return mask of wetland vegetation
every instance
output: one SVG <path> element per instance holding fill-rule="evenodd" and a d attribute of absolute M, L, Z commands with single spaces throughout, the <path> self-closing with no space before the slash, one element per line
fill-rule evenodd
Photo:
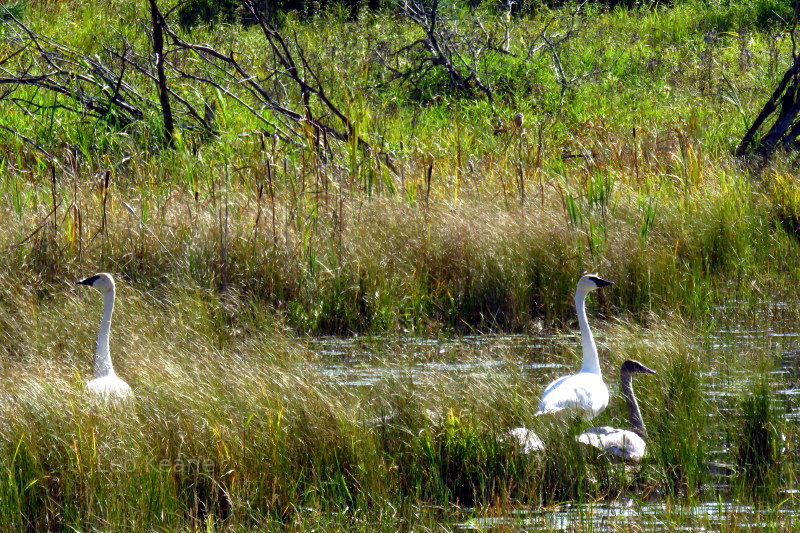
<path fill-rule="evenodd" d="M 530 4 L 511 17 L 500 5 L 438 5 L 438 27 L 393 5 L 361 11 L 355 22 L 344 7 L 278 12 L 263 26 L 239 9 L 229 21 L 183 26 L 173 4 L 159 3 L 162 21 L 143 2 L 6 2 L 0 22 L 0 375 L 0 523 L 2 529 L 156 530 L 525 528 L 600 527 L 591 517 L 606 514 L 610 526 L 797 529 L 800 200 L 795 155 L 782 154 L 757 171 L 733 156 L 743 134 L 792 61 L 792 6 L 779 1 L 727 2 L 676 1 L 670 5 Z M 589 270 L 617 283 L 588 305 L 612 404 L 592 425 L 627 425 L 616 376 L 622 360 L 637 359 L 658 372 L 636 387 L 649 433 L 648 456 L 635 470 L 592 453 L 553 423 L 533 417 L 543 385 L 580 361 L 572 296 L 577 278 Z M 111 343 L 115 369 L 136 392 L 133 407 L 107 411 L 85 400 L 99 306 L 96 297 L 76 290 L 73 282 L 99 271 L 115 273 L 118 299 Z M 546 443 L 545 453 L 525 455 L 503 436 L 510 427 L 532 426 Z M 437 27 L 445 52 L 433 62 L 419 46 Z M 152 53 L 158 28 L 165 43 L 160 55 Z M 164 97 L 171 103 L 172 125 L 165 119 Z"/>

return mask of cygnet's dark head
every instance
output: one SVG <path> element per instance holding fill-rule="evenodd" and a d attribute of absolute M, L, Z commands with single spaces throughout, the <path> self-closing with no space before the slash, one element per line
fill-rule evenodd
<path fill-rule="evenodd" d="M 654 374 L 657 372 L 647 367 L 641 363 L 635 360 L 627 360 L 622 363 L 620 370 L 620 375 L 628 375 L 637 373 Z"/>

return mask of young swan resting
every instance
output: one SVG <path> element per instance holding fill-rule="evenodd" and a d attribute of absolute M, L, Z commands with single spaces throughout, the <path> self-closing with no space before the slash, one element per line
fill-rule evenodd
<path fill-rule="evenodd" d="M 654 374 L 656 373 L 636 360 L 626 360 L 622 365 L 620 371 L 620 378 L 622 393 L 627 405 L 629 423 L 633 431 L 618 429 L 610 427 L 591 427 L 577 437 L 578 441 L 595 447 L 605 452 L 625 460 L 639 462 L 644 457 L 646 450 L 645 438 L 647 438 L 647 433 L 632 386 L 632 375 L 636 373 Z"/>
<path fill-rule="evenodd" d="M 581 336 L 583 359 L 582 367 L 579 373 L 557 379 L 548 385 L 543 393 L 536 415 L 558 412 L 564 410 L 576 411 L 588 419 L 593 418 L 605 409 L 609 400 L 608 390 L 602 378 L 597 349 L 586 318 L 585 301 L 588 294 L 597 289 L 614 283 L 604 280 L 595 275 L 588 274 L 581 277 L 578 282 L 575 295 L 575 302 Z"/>
<path fill-rule="evenodd" d="M 117 376 L 113 368 L 109 346 L 110 329 L 115 297 L 115 285 L 113 277 L 107 273 L 101 273 L 77 282 L 77 284 L 90 286 L 102 293 L 104 298 L 104 303 L 102 316 L 96 344 L 96 351 L 94 359 L 94 379 L 86 383 L 86 390 L 92 395 L 105 399 L 128 399 L 134 397 L 129 385 Z"/>
<path fill-rule="evenodd" d="M 521 453 L 526 454 L 539 451 L 543 451 L 545 447 L 543 441 L 530 429 L 523 427 L 517 427 L 508 431 L 507 438 L 516 444 Z"/>

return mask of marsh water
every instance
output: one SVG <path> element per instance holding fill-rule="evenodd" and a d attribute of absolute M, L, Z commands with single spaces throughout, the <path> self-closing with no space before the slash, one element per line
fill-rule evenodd
<path fill-rule="evenodd" d="M 776 530 L 776 524 L 788 524 L 796 519 L 797 511 L 793 509 L 763 509 L 750 505 L 721 501 L 713 501 L 680 507 L 657 502 L 639 503 L 629 500 L 607 504 L 583 505 L 565 505 L 557 508 L 515 512 L 507 516 L 471 519 L 458 525 L 461 530 L 479 530 L 515 529 L 530 531 L 566 531 L 577 530 L 600 531 L 638 531 L 642 529 L 652 531 L 709 531 L 738 529 L 743 530 L 763 531 Z"/>
<path fill-rule="evenodd" d="M 316 368 L 328 379 L 343 386 L 366 390 L 387 380 L 402 379 L 432 383 L 448 378 L 458 381 L 502 376 L 506 372 L 531 383 L 531 390 L 540 390 L 553 376 L 571 372 L 580 352 L 579 338 L 575 327 L 562 333 L 543 332 L 536 335 L 477 335 L 443 338 L 316 338 L 309 342 L 310 349 L 316 354 Z M 708 365 L 708 375 L 704 376 L 705 392 L 721 416 L 735 409 L 756 373 L 744 358 L 760 356 L 769 363 L 759 371 L 767 375 L 786 422 L 796 424 L 800 415 L 800 317 L 795 303 L 762 302 L 753 307 L 735 303 L 718 310 L 712 327 L 691 337 L 692 347 L 709 360 L 721 363 Z M 708 496 L 709 500 L 676 505 L 654 498 L 641 502 L 635 496 L 591 504 L 566 504 L 550 508 L 522 509 L 501 516 L 466 519 L 456 527 L 467 530 L 521 529 L 535 531 L 572 529 L 605 531 L 635 528 L 658 530 L 668 523 L 671 530 L 766 529 L 800 523 L 800 509 L 795 488 L 781 489 L 780 505 L 754 506 L 727 498 L 724 478 Z M 716 435 L 716 440 L 709 448 L 710 459 L 725 459 L 728 445 L 724 435 Z M 613 350 L 614 336 L 606 336 L 602 328 L 595 332 L 602 358 Z M 617 379 L 606 377 L 614 401 Z M 637 357 L 647 364 L 648 356 L 646 352 Z"/>
<path fill-rule="evenodd" d="M 356 387 L 372 385 L 391 376 L 423 376 L 429 373 L 481 374 L 517 362 L 533 380 L 544 375 L 546 369 L 571 370 L 563 356 L 566 349 L 581 350 L 577 330 L 564 333 L 543 333 L 536 335 L 475 335 L 441 338 L 403 337 L 399 338 L 319 337 L 308 343 L 319 359 L 320 369 L 335 382 Z M 777 393 L 789 397 L 800 395 L 800 319 L 794 306 L 774 302 L 764 307 L 770 315 L 756 324 L 740 323 L 730 319 L 719 321 L 719 326 L 696 336 L 697 348 L 707 352 L 712 359 L 724 361 L 739 354 L 762 350 L 775 354 L 776 365 L 769 371 L 788 385 Z M 737 384 L 742 385 L 752 376 L 731 374 L 725 369 L 718 369 L 717 379 L 711 381 L 717 385 L 708 391 L 711 395 L 724 396 L 736 392 Z M 602 333 L 594 331 L 601 355 L 614 348 L 605 342 Z M 392 354 L 402 354 L 403 365 L 383 365 Z M 725 318 L 726 308 L 720 308 L 720 318 Z M 647 355 L 643 353 L 641 361 L 646 361 Z"/>

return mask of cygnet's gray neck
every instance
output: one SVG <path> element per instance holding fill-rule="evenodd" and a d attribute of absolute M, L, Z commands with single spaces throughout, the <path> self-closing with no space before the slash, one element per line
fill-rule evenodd
<path fill-rule="evenodd" d="M 632 374 L 628 372 L 622 372 L 620 376 L 621 388 L 623 396 L 626 402 L 629 423 L 635 433 L 644 439 L 647 439 L 647 433 L 633 389 L 632 384 Z"/>

